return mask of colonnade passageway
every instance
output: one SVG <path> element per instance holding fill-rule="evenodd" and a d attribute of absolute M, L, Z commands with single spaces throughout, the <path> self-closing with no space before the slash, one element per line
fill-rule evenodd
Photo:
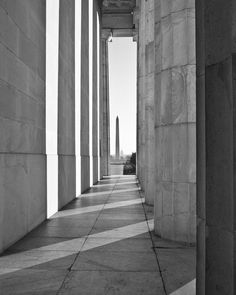
<path fill-rule="evenodd" d="M 68 294 L 149 295 L 236 295 L 236 290 L 236 164 L 236 143 L 235 139 L 236 119 L 236 0 L 1 0 L 0 5 L 0 295 Z M 113 114 L 112 100 L 114 93 L 118 94 L 115 99 L 117 104 L 128 111 L 128 119 L 124 121 L 115 107 L 120 124 L 119 132 L 128 134 L 128 140 L 117 140 L 120 151 L 114 159 L 111 146 Z M 135 62 L 135 75 L 125 69 L 110 51 L 118 38 L 129 38 L 135 51 L 129 56 L 128 50 L 121 50 L 129 67 L 132 67 L 131 56 Z M 135 106 L 129 106 L 127 98 L 133 97 L 126 88 L 125 72 L 135 79 Z M 120 83 L 112 72 L 112 60 L 118 65 L 123 79 Z M 129 150 L 120 144 L 127 143 L 134 134 L 136 138 L 136 146 Z M 121 124 L 131 126 L 131 113 L 136 117 L 136 130 L 130 131 Z M 137 176 L 122 176 L 121 173 L 135 173 L 126 168 L 130 163 Z"/>
<path fill-rule="evenodd" d="M 193 248 L 165 241 L 153 235 L 153 212 L 152 207 L 148 207 L 144 204 L 142 195 L 137 181 L 136 176 L 129 176 L 117 175 L 106 177 L 79 198 L 73 201 L 22 239 L 7 250 L 0 258 L 0 294 L 86 294 L 90 295 L 119 294 L 125 294 L 134 295 L 138 294 L 153 295 L 171 294 L 181 286 L 191 282 L 195 276 L 194 264 L 195 254 Z"/>

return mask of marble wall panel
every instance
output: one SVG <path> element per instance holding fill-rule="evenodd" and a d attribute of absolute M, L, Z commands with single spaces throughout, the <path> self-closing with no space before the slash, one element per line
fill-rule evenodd
<path fill-rule="evenodd" d="M 0 177 L 1 213 L 2 211 L 0 233 L 1 240 L 0 244 L 1 246 L 0 251 L 2 251 L 26 234 L 43 221 L 46 217 L 46 179 L 45 175 L 46 167 L 46 159 L 44 155 L 2 154 L 0 156 Z"/>
<path fill-rule="evenodd" d="M 45 0 L 33 1 L 23 0 L 25 1 L 0 1 L 0 8 L 0 132 L 1 141 L 0 146 L 0 203 L 1 207 L 0 228 L 0 252 L 22 237 L 46 218 L 46 170 L 45 147 L 45 49 L 46 13 Z"/>
<path fill-rule="evenodd" d="M 172 67 L 173 65 L 173 32 L 172 21 L 172 17 L 173 16 L 169 15 L 164 18 L 162 18 L 161 23 L 161 41 L 162 47 L 161 45 L 162 52 L 161 50 L 162 64 L 162 70 L 164 70 Z"/>

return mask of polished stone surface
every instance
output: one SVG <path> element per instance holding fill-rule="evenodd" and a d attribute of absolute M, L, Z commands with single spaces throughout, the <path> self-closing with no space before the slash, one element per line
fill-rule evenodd
<path fill-rule="evenodd" d="M 148 295 L 161 294 L 171 294 L 181 288 L 191 289 L 188 295 L 194 294 L 194 287 L 190 283 L 195 277 L 195 250 L 180 244 L 164 241 L 153 234 L 153 207 L 145 206 L 143 196 L 139 189 L 137 181 L 135 176 L 116 175 L 112 177 L 106 177 L 95 186 L 60 211 L 6 251 L 0 258 L 0 294 L 102 294 L 143 294 Z"/>

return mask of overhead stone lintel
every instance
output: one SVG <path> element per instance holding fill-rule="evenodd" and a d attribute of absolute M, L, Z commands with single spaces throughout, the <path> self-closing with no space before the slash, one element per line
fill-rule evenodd
<path fill-rule="evenodd" d="M 109 13 L 110 14 L 105 13 L 102 17 L 102 27 L 105 29 L 132 29 L 133 27 L 133 14 L 129 13 L 123 13 L 119 14 L 113 13 L 115 14 Z"/>
<path fill-rule="evenodd" d="M 112 36 L 115 37 L 133 37 L 134 35 L 134 30 L 132 29 L 119 29 L 115 30 L 112 30 Z"/>

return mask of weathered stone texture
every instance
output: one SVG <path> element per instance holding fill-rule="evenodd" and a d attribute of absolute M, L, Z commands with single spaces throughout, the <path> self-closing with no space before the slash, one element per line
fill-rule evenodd
<path fill-rule="evenodd" d="M 145 193 L 145 201 L 147 204 L 154 205 L 154 197 L 156 188 L 155 175 L 155 128 L 154 130 L 155 122 L 154 104 L 155 88 L 155 76 L 154 72 L 155 68 L 155 63 L 153 62 L 155 58 L 155 53 L 154 30 L 155 27 L 154 22 L 154 0 L 146 1 L 145 10 L 146 27 L 145 34 L 145 95 L 144 100 L 145 98 L 145 115 L 144 113 L 145 119 L 145 173 L 145 183 L 144 187 Z"/>
<path fill-rule="evenodd" d="M 155 57 L 156 61 L 155 72 L 155 125 L 156 147 L 156 177 L 157 187 L 155 201 L 155 232 L 159 235 L 166 238 L 178 241 L 191 243 L 196 241 L 196 121 L 196 72 L 195 49 L 195 10 L 193 1 L 155 1 Z"/>

